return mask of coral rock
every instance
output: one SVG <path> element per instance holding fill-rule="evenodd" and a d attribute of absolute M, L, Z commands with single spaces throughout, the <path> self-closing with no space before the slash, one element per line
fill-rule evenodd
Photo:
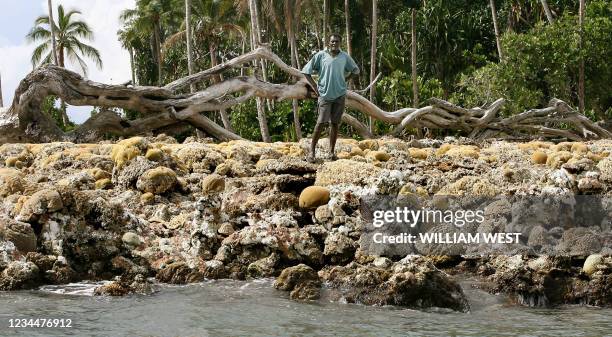
<path fill-rule="evenodd" d="M 213 193 L 223 192 L 225 188 L 225 179 L 221 176 L 217 174 L 211 174 L 207 176 L 202 180 L 202 192 L 206 194 Z"/>
<path fill-rule="evenodd" d="M 176 185 L 177 179 L 176 173 L 172 170 L 166 167 L 156 167 L 158 168 L 151 169 L 145 172 L 138 180 L 136 185 L 139 190 L 156 194 L 160 194 L 166 192 Z"/>
<path fill-rule="evenodd" d="M 315 208 L 319 206 L 327 204 L 330 199 L 330 193 L 328 189 L 323 187 L 315 186 L 310 186 L 303 190 L 300 195 L 299 200 L 299 206 L 303 208 Z"/>

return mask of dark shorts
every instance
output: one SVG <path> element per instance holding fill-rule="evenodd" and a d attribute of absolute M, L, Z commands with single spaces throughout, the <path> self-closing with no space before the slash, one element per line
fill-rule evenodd
<path fill-rule="evenodd" d="M 333 100 L 329 101 L 321 97 L 318 98 L 318 116 L 317 123 L 330 123 L 339 124 L 345 107 L 345 94 Z"/>

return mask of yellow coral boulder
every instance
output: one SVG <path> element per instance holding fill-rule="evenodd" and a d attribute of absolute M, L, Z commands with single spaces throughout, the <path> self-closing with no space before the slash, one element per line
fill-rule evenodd
<path fill-rule="evenodd" d="M 21 174 L 17 170 L 4 168 L 0 168 L 0 196 L 3 197 L 14 194 L 19 193 L 24 191 L 24 187 L 26 183 Z"/>
<path fill-rule="evenodd" d="M 330 193 L 328 189 L 323 187 L 317 186 L 311 186 L 304 189 L 301 193 L 299 199 L 299 207 L 304 208 L 311 209 L 328 203 L 330 199 Z"/>
<path fill-rule="evenodd" d="M 383 151 L 370 151 L 369 153 L 368 151 L 367 157 L 373 159 L 373 160 L 382 161 L 384 162 L 389 160 L 391 157 L 389 154 Z"/>
<path fill-rule="evenodd" d="M 548 156 L 545 152 L 541 151 L 534 151 L 536 152 L 532 153 L 531 158 L 532 162 L 536 164 L 545 164 L 547 161 Z"/>
<path fill-rule="evenodd" d="M 427 159 L 428 155 L 428 154 L 427 150 L 418 148 L 410 148 L 409 151 L 411 158 L 422 160 L 423 160 Z"/>
<path fill-rule="evenodd" d="M 224 191 L 225 187 L 225 179 L 218 174 L 211 174 L 207 176 L 202 180 L 202 192 L 206 194 L 212 193 L 216 193 Z"/>
<path fill-rule="evenodd" d="M 149 160 L 154 161 L 160 161 L 163 157 L 164 152 L 161 149 L 157 148 L 153 148 L 146 151 L 145 157 Z"/>
<path fill-rule="evenodd" d="M 147 149 L 147 144 L 146 140 L 142 137 L 133 137 L 128 139 L 123 140 L 114 145 L 111 152 L 111 158 L 117 166 L 122 167 L 129 161 L 134 158 L 142 154 L 143 151 Z"/>
<path fill-rule="evenodd" d="M 140 176 L 138 180 L 136 185 L 139 190 L 156 194 L 160 194 L 166 192 L 171 189 L 175 185 L 177 181 L 177 177 L 175 172 L 171 169 L 166 167 L 158 167 L 146 171 L 145 173 Z"/>
<path fill-rule="evenodd" d="M 108 178 L 102 178 L 104 179 L 100 179 L 95 182 L 95 188 L 98 189 L 107 189 L 112 187 L 112 184 L 110 179 Z"/>

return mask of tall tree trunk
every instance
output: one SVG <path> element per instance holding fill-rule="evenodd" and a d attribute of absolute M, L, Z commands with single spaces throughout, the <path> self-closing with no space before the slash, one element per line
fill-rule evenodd
<path fill-rule="evenodd" d="M 314 33 L 316 38 L 317 46 L 317 50 L 321 50 L 325 46 L 325 42 L 324 42 L 322 47 L 321 42 L 321 37 L 319 29 L 319 26 L 318 21 L 315 25 L 314 23 Z"/>
<path fill-rule="evenodd" d="M 498 52 L 499 59 L 500 61 L 504 58 L 503 57 L 500 38 L 500 33 L 497 18 L 496 9 L 494 0 L 490 0 L 490 5 L 491 9 L 495 35 Z"/>
<path fill-rule="evenodd" d="M 351 34 L 350 21 L 350 15 L 349 0 L 345 0 L 344 2 L 345 12 L 345 19 L 346 35 L 346 39 L 347 51 L 350 56 L 352 56 Z"/>
<path fill-rule="evenodd" d="M 219 112 L 225 129 L 229 131 L 234 132 L 226 109 L 220 109 Z M 217 58 L 217 46 L 213 43 L 209 43 L 209 51 L 211 63 L 211 67 L 214 67 L 218 65 Z M 212 83 L 218 83 L 222 81 L 220 73 L 212 77 Z"/>
<path fill-rule="evenodd" d="M 581 54 L 579 64 L 579 77 L 578 90 L 579 108 L 579 112 L 584 115 L 585 107 L 585 67 L 584 58 Z M 585 0 L 579 0 L 579 51 L 582 52 L 583 44 L 584 27 L 585 13 Z"/>
<path fill-rule="evenodd" d="M 58 65 L 58 59 L 56 41 L 55 32 L 55 28 L 53 16 L 53 9 L 52 0 L 48 0 L 49 22 L 51 35 L 53 60 L 55 65 Z"/>
<path fill-rule="evenodd" d="M 550 24 L 552 24 L 554 20 L 552 14 L 548 5 L 547 0 L 541 0 L 542 5 L 546 15 L 547 19 Z"/>
<path fill-rule="evenodd" d="M 288 42 L 290 46 L 291 60 L 291 66 L 294 68 L 299 68 L 298 64 L 297 53 L 297 48 L 295 34 L 295 20 L 292 6 L 290 1 L 285 1 L 285 9 L 286 23 Z M 297 99 L 293 99 L 292 102 L 293 118 L 296 137 L 298 141 L 302 138 L 301 126 L 299 118 L 299 108 Z"/>
<path fill-rule="evenodd" d="M 374 81 L 376 74 L 376 64 L 377 42 L 377 0 L 372 0 L 372 20 L 371 43 L 371 49 L 370 72 L 370 84 Z M 370 86 L 370 101 L 375 104 L 375 85 Z M 369 124 L 370 132 L 374 133 L 373 117 L 369 117 Z"/>
<path fill-rule="evenodd" d="M 328 33 L 327 29 L 328 27 L 328 23 L 329 9 L 328 11 L 329 4 L 327 0 L 323 0 L 323 45 L 327 47 L 328 37 Z"/>
<path fill-rule="evenodd" d="M 132 85 L 135 86 L 137 85 L 136 80 L 136 71 L 134 59 L 134 50 L 132 46 L 129 47 L 130 61 L 131 71 Z"/>
<path fill-rule="evenodd" d="M 67 106 L 64 101 L 64 100 L 60 98 L 60 109 L 62 121 L 62 123 L 65 127 L 69 125 L 69 118 L 67 114 Z M 58 47 L 58 60 L 59 64 L 58 65 L 63 68 L 65 68 L 65 56 L 64 49 L 63 45 L 60 44 Z"/>
<path fill-rule="evenodd" d="M 191 76 L 194 72 L 193 64 L 192 43 L 192 33 L 190 20 L 191 14 L 191 0 L 185 0 L 185 14 L 186 36 L 187 55 L 188 67 L 188 72 Z M 191 93 L 195 92 L 196 88 L 195 89 L 195 84 L 191 84 L 190 89 Z"/>
<path fill-rule="evenodd" d="M 345 0 L 344 2 L 345 12 L 345 21 L 346 35 L 346 39 L 347 53 L 352 57 L 351 33 L 350 24 L 350 13 L 349 0 Z M 349 81 L 348 85 L 349 89 L 353 89 L 352 81 L 352 77 Z"/>
<path fill-rule="evenodd" d="M 0 75 L 0 108 L 4 106 L 3 101 L 2 89 L 1 74 Z"/>
<path fill-rule="evenodd" d="M 413 8 L 411 15 L 411 62 L 412 74 L 413 104 L 414 108 L 418 108 L 419 104 L 419 100 L 417 70 L 417 47 L 416 24 L 416 8 Z"/>
<path fill-rule="evenodd" d="M 251 34 L 252 50 L 257 49 L 261 41 L 261 33 L 259 29 L 259 23 L 257 9 L 257 5 L 255 0 L 249 0 L 249 7 L 251 19 Z M 258 97 L 256 100 L 257 103 L 258 119 L 263 142 L 271 142 L 264 105 L 264 100 Z M 265 78 L 265 68 L 263 61 L 259 63 L 263 72 Z M 257 67 L 258 66 L 258 62 L 254 60 L 254 66 Z"/>
<path fill-rule="evenodd" d="M 154 34 L 155 46 L 155 50 L 158 72 L 158 86 L 162 86 L 162 64 L 161 49 L 161 45 L 160 28 L 159 21 L 156 21 L 154 25 Z"/>

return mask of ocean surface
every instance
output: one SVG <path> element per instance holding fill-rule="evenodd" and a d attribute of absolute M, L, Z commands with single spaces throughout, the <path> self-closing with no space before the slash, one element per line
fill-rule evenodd
<path fill-rule="evenodd" d="M 273 289 L 271 279 L 251 281 L 217 280 L 183 286 L 156 285 L 157 292 L 151 296 L 134 295 L 118 298 L 91 296 L 96 284 L 82 283 L 60 286 L 47 286 L 32 291 L 0 292 L 0 336 L 250 336 L 554 336 L 612 336 L 612 310 L 582 306 L 566 306 L 554 309 L 530 308 L 510 303 L 505 296 L 492 295 L 473 287 L 469 279 L 461 283 L 471 305 L 469 314 L 437 309 L 420 311 L 396 307 L 371 307 L 362 305 L 331 302 L 324 291 L 322 299 L 314 303 L 300 303 L 289 300 L 287 293 Z M 10 319 L 71 319 L 72 328 L 10 328 Z"/>

